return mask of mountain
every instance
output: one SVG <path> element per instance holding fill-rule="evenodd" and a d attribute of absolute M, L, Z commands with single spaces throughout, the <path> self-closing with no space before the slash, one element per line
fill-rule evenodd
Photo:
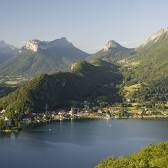
<path fill-rule="evenodd" d="M 134 49 L 132 49 L 126 48 L 122 46 L 118 43 L 112 40 L 110 41 L 108 41 L 104 48 L 97 52 L 98 53 L 93 54 L 88 57 L 88 60 L 99 59 L 105 60 L 111 62 L 112 62 L 119 59 L 124 58 L 128 56 L 134 55 L 135 53 Z"/>
<path fill-rule="evenodd" d="M 1 64 L 13 57 L 17 55 L 18 51 L 18 49 L 13 46 L 8 44 L 3 41 L 0 41 L 0 64 Z"/>
<path fill-rule="evenodd" d="M 105 61 L 98 61 L 93 64 L 88 63 L 85 61 L 82 61 L 72 64 L 71 68 L 71 72 L 59 72 L 55 74 L 49 75 L 41 75 L 35 78 L 8 95 L 0 100 L 0 109 L 5 108 L 9 112 L 17 111 L 19 114 L 24 113 L 28 111 L 35 112 L 44 112 L 47 103 L 48 110 L 54 110 L 61 107 L 65 107 L 73 105 L 75 101 L 78 105 L 81 101 L 92 100 L 91 102 L 97 102 L 97 103 L 109 101 L 113 103 L 120 100 L 120 96 L 118 94 L 118 90 L 116 86 L 122 81 L 122 77 L 116 65 L 104 62 Z"/>
<path fill-rule="evenodd" d="M 85 93 L 81 93 L 81 91 L 75 91 L 83 96 L 76 96 L 79 98 L 88 98 L 89 93 L 87 89 L 89 88 L 91 97 L 100 93 L 102 94 L 104 88 L 104 95 L 108 95 L 108 89 L 109 83 L 116 81 L 115 85 L 121 82 L 121 79 L 123 79 L 120 90 L 123 94 L 123 98 L 129 98 L 135 102 L 138 101 L 144 102 L 149 101 L 160 101 L 164 102 L 168 101 L 168 28 L 165 28 L 151 35 L 140 47 L 133 49 L 126 48 L 114 41 L 109 41 L 104 48 L 95 54 L 91 55 L 91 56 L 73 46 L 73 44 L 69 42 L 64 38 L 58 39 L 50 42 L 35 40 L 28 41 L 22 48 L 20 54 L 16 57 L 8 61 L 0 66 L 0 74 L 5 74 L 12 75 L 16 74 L 33 76 L 39 74 L 48 73 L 53 73 L 59 70 L 67 70 L 69 64 L 81 59 L 89 60 L 90 64 L 84 61 L 72 64 L 71 69 L 72 72 L 62 73 L 58 73 L 52 76 L 45 75 L 45 78 L 53 79 L 49 82 L 60 80 L 60 74 L 64 76 L 71 76 L 72 80 L 77 81 L 72 84 L 72 88 L 76 88 L 78 85 L 81 90 L 83 89 Z M 104 80 L 104 76 L 110 80 L 103 86 L 100 79 Z M 58 95 L 67 93 L 62 90 L 60 89 L 64 93 L 59 93 Z M 69 98 L 64 103 L 69 103 Z M 71 87 L 69 87 L 67 92 L 68 94 Z M 73 100 L 75 97 L 69 97 Z M 37 79 L 41 81 L 41 77 Z M 124 93 L 129 91 L 129 94 Z M 59 105 L 61 104 L 58 99 Z M 46 97 L 49 95 L 43 95 Z M 124 95 L 130 95 L 127 97 Z M 106 84 L 107 88 L 104 87 Z M 71 93 L 67 95 L 72 95 Z"/>
<path fill-rule="evenodd" d="M 163 28 L 157 32 L 153 33 L 150 37 L 146 39 L 142 45 L 141 44 L 140 48 L 147 48 L 148 46 L 148 48 L 152 46 L 153 45 L 158 44 L 158 42 L 167 38 L 168 32 L 168 28 Z"/>
<path fill-rule="evenodd" d="M 67 70 L 69 65 L 74 62 L 78 60 L 83 60 L 89 55 L 77 48 L 65 38 L 64 37 L 53 41 L 47 41 L 31 40 L 26 43 L 21 49 L 19 54 L 13 59 L 8 61 L 0 66 L 0 75 L 14 75 L 33 76 L 45 73 L 53 73 L 57 71 L 63 70 Z"/>
<path fill-rule="evenodd" d="M 126 78 L 128 84 L 129 83 L 135 84 L 139 83 L 141 86 L 138 92 L 134 96 L 137 98 L 142 98 L 142 101 L 146 100 L 148 101 L 153 100 L 168 101 L 168 28 L 165 28 L 151 35 L 141 46 L 136 49 L 136 57 L 129 58 L 123 61 L 123 66 L 125 67 L 124 72 L 125 70 L 124 75 L 127 79 Z"/>
<path fill-rule="evenodd" d="M 140 47 L 136 49 L 137 55 L 138 56 L 130 59 L 133 62 L 137 62 L 136 71 L 135 70 L 136 76 L 137 78 L 142 81 L 149 81 L 158 80 L 162 78 L 167 78 L 168 76 L 168 34 L 168 30 L 167 28 L 165 29 L 161 29 L 160 31 L 153 34 L 146 40 L 145 41 Z M 132 66 L 133 70 L 135 69 Z"/>

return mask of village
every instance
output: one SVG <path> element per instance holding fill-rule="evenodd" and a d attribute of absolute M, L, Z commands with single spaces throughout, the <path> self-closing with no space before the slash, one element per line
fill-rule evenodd
<path fill-rule="evenodd" d="M 46 111 L 41 113 L 26 112 L 23 116 L 16 121 L 14 121 L 6 116 L 4 108 L 0 113 L 0 132 L 11 132 L 16 131 L 16 132 L 24 128 L 31 127 L 45 123 L 54 122 L 54 121 L 75 120 L 81 120 L 88 119 L 86 120 L 105 119 L 151 119 L 168 118 L 168 113 L 163 111 L 164 112 L 155 112 L 151 109 L 138 108 L 130 107 L 112 106 L 109 106 L 105 107 L 86 107 L 82 108 L 72 107 L 69 109 L 59 109 L 55 111 L 48 111 L 46 108 Z"/>

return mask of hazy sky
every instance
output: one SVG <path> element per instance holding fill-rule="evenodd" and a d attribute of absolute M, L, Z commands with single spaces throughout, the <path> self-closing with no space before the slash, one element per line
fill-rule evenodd
<path fill-rule="evenodd" d="M 108 40 L 114 40 L 128 47 L 133 47 L 139 45 L 147 36 L 163 27 L 167 27 L 168 23 L 168 0 L 0 0 L 0 39 L 19 47 L 25 43 L 28 39 L 52 40 L 64 36 L 76 46 L 88 52 L 94 52 L 102 48 Z"/>

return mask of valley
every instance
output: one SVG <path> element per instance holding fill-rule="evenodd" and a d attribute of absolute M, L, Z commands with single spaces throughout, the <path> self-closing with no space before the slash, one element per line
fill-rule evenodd
<path fill-rule="evenodd" d="M 0 99 L 0 168 L 168 168 L 168 26 L 166 21 L 168 17 L 168 1 L 164 0 L 157 1 L 135 0 L 108 0 L 104 1 L 94 0 L 49 0 L 45 1 L 39 0 L 0 0 Z"/>
<path fill-rule="evenodd" d="M 167 73 L 167 66 L 168 61 L 167 56 L 168 51 L 166 46 L 168 43 L 168 31 L 166 27 L 157 32 L 146 40 L 140 47 L 133 49 L 129 49 L 124 47 L 112 40 L 107 43 L 103 49 L 96 53 L 91 55 L 87 54 L 76 48 L 65 38 L 58 39 L 50 42 L 45 41 L 33 40 L 28 41 L 22 48 L 20 54 L 0 66 L 3 70 L 1 72 L 1 92 L 0 107 L 3 112 L 2 119 L 6 117 L 12 120 L 13 126 L 17 126 L 27 114 L 32 113 L 40 114 L 45 112 L 47 106 L 47 111 L 56 111 L 60 108 L 67 111 L 71 108 L 78 108 L 79 112 L 84 110 L 84 102 L 88 102 L 88 107 L 93 117 L 98 118 L 96 113 L 103 108 L 106 108 L 105 112 L 117 118 L 127 117 L 140 118 L 166 118 L 168 113 L 168 108 L 167 104 L 168 100 Z M 66 67 L 66 71 L 59 72 L 57 64 L 60 57 L 63 61 L 65 57 L 70 60 Z M 73 52 L 73 58 L 70 57 Z M 40 63 L 37 59 L 41 59 Z"/>

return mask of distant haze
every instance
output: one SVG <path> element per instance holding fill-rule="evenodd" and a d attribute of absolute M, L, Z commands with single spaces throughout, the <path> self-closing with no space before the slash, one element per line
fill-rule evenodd
<path fill-rule="evenodd" d="M 105 43 L 109 40 L 114 40 L 127 47 L 135 47 L 142 43 L 144 39 L 154 32 L 163 27 L 167 27 L 168 9 L 168 0 L 162 0 L 157 1 L 137 0 L 48 0 L 44 1 L 40 0 L 0 0 L 0 40 L 3 40 L 20 48 L 24 43 L 30 39 L 49 40 L 53 40 L 61 37 L 65 37 L 77 47 L 85 51 L 92 53 L 97 51 L 104 47 Z"/>

